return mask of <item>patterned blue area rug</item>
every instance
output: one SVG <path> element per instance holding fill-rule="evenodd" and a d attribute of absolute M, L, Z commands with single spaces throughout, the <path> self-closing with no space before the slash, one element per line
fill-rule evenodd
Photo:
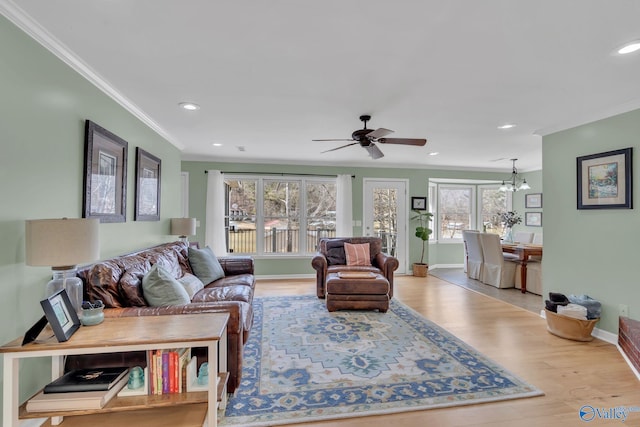
<path fill-rule="evenodd" d="M 330 313 L 316 296 L 261 297 L 254 300 L 255 318 L 251 336 L 246 346 L 242 384 L 228 403 L 225 414 L 219 424 L 223 426 L 266 426 L 445 407 L 543 395 L 541 391 L 519 379 L 449 333 L 396 300 L 391 301 L 390 310 L 386 313 L 367 311 L 341 311 Z"/>

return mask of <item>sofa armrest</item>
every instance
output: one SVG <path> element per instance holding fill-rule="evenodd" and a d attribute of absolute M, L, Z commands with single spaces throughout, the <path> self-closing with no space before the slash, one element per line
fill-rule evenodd
<path fill-rule="evenodd" d="M 159 307 L 136 307 L 114 308 L 105 308 L 104 313 L 106 318 L 115 317 L 134 317 L 147 316 L 170 315 L 208 313 L 229 313 L 229 318 L 227 326 L 227 330 L 228 334 L 238 335 L 242 336 L 244 330 L 242 318 L 241 303 L 236 301 L 227 301 L 223 302 L 214 302 L 192 303 L 184 305 Z"/>
<path fill-rule="evenodd" d="M 317 252 L 312 259 L 312 267 L 316 270 L 317 288 L 317 298 L 325 298 L 325 285 L 327 273 L 328 262 L 326 256 L 320 252 Z"/>
<path fill-rule="evenodd" d="M 224 257 L 218 257 L 218 261 L 219 261 L 225 273 L 225 275 L 230 276 L 244 274 L 254 274 L 254 259 L 250 256 L 226 256 Z"/>
<path fill-rule="evenodd" d="M 381 270 L 385 278 L 389 281 L 390 287 L 390 291 L 389 296 L 392 297 L 393 295 L 393 287 L 394 271 L 399 267 L 399 263 L 398 259 L 392 256 L 388 255 L 384 253 L 379 253 L 374 257 L 373 264 Z"/>

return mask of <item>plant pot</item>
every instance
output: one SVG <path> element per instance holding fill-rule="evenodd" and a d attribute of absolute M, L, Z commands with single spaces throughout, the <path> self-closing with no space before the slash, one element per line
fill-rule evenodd
<path fill-rule="evenodd" d="M 419 277 L 426 277 L 427 275 L 428 268 L 428 264 L 422 263 L 414 263 L 413 266 L 413 275 Z"/>

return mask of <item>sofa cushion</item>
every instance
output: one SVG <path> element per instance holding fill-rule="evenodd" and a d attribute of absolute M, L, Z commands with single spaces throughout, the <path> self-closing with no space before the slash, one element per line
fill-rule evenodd
<path fill-rule="evenodd" d="M 145 300 L 143 295 L 142 282 L 143 277 L 151 270 L 151 266 L 148 261 L 143 260 L 138 264 L 131 265 L 123 274 L 119 282 L 119 288 L 127 306 L 147 306 L 147 302 Z"/>
<path fill-rule="evenodd" d="M 184 305 L 192 302 L 187 292 L 181 284 L 173 277 L 171 273 L 158 264 L 155 264 L 147 274 L 143 277 L 142 284 L 144 297 L 149 306 L 157 307 L 175 305 Z"/>
<path fill-rule="evenodd" d="M 235 285 L 231 285 L 229 286 L 208 286 L 196 293 L 193 298 L 192 302 L 226 301 L 238 301 L 252 303 L 253 291 L 249 286 Z"/>
<path fill-rule="evenodd" d="M 188 255 L 189 263 L 194 274 L 204 283 L 210 283 L 225 276 L 223 269 L 212 250 L 208 246 L 203 249 L 199 249 L 190 247 L 188 251 Z"/>
<path fill-rule="evenodd" d="M 328 265 L 346 265 L 346 259 L 344 247 L 344 243 L 345 243 L 343 239 L 330 239 L 326 241 L 326 256 Z"/>
<path fill-rule="evenodd" d="M 184 288 L 187 292 L 190 298 L 193 299 L 193 297 L 196 293 L 204 288 L 204 283 L 198 278 L 194 275 L 190 273 L 185 273 L 183 277 L 177 280 Z"/>
<path fill-rule="evenodd" d="M 344 245 L 346 257 L 346 264 L 349 266 L 367 266 L 371 265 L 370 250 L 369 243 L 357 244 L 345 243 Z"/>
<path fill-rule="evenodd" d="M 82 270 L 79 274 L 85 283 L 86 298 L 90 300 L 102 300 L 105 306 L 118 308 L 128 306 L 121 297 L 120 291 L 118 283 L 123 271 L 116 260 L 107 260 L 93 265 L 88 268 Z"/>

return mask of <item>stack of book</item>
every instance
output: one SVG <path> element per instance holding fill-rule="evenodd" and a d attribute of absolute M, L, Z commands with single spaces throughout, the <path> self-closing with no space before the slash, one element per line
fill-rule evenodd
<path fill-rule="evenodd" d="M 26 412 L 41 412 L 98 409 L 103 408 L 128 382 L 128 367 L 116 367 L 114 368 L 101 368 L 81 369 L 70 371 L 61 377 L 46 385 L 43 390 L 28 401 L 26 407 Z"/>
<path fill-rule="evenodd" d="M 150 351 L 147 356 L 149 363 L 149 367 L 150 387 L 149 394 L 166 394 L 186 392 L 186 368 L 191 356 L 190 348 L 181 348 L 179 349 Z"/>

